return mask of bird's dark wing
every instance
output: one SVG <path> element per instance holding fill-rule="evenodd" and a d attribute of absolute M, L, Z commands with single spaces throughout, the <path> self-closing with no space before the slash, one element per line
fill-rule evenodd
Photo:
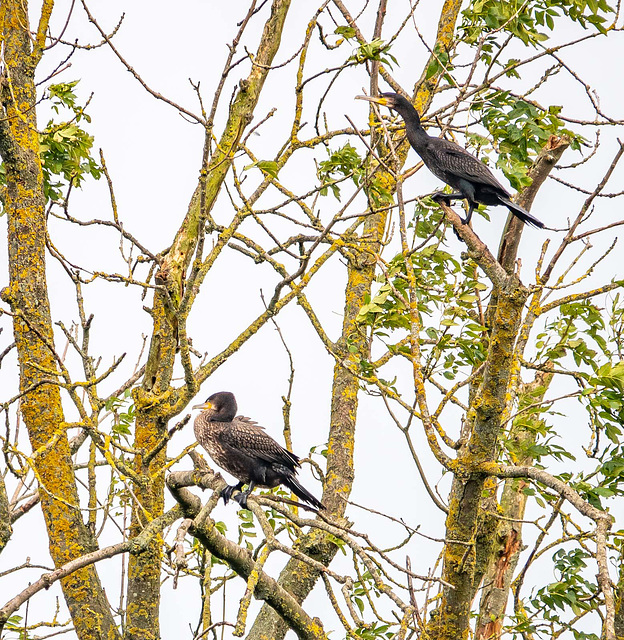
<path fill-rule="evenodd" d="M 477 183 L 489 185 L 500 190 L 506 194 L 507 192 L 485 164 L 462 147 L 451 141 L 440 138 L 433 138 L 431 144 L 433 154 L 440 170 L 454 175 L 458 178 Z"/>
<path fill-rule="evenodd" d="M 218 439 L 221 445 L 255 459 L 259 459 L 269 463 L 278 463 L 292 468 L 300 466 L 298 457 L 280 445 L 272 438 L 264 432 L 264 428 L 248 418 L 242 416 L 238 416 L 233 419 L 230 427 L 219 434 Z"/>

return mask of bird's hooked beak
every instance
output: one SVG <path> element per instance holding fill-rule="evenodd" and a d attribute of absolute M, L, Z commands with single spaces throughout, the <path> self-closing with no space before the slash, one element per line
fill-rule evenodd
<path fill-rule="evenodd" d="M 383 106 L 387 106 L 388 104 L 388 99 L 384 97 L 374 97 L 362 95 L 357 95 L 354 99 L 359 99 L 375 103 Z"/>
<path fill-rule="evenodd" d="M 196 405 L 192 407 L 193 410 L 197 409 L 204 410 L 210 410 L 214 408 L 213 404 L 207 401 L 203 403 Z"/>

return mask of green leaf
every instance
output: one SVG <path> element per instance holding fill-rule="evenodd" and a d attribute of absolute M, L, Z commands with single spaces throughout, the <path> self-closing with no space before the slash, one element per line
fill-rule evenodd
<path fill-rule="evenodd" d="M 278 166 L 277 162 L 273 161 L 265 160 L 260 160 L 246 166 L 243 169 L 247 171 L 253 168 L 258 168 L 272 177 L 277 179 L 278 173 Z"/>
<path fill-rule="evenodd" d="M 335 29 L 334 33 L 343 37 L 348 40 L 348 39 L 352 39 L 356 37 L 356 30 L 349 26 L 340 26 Z"/>

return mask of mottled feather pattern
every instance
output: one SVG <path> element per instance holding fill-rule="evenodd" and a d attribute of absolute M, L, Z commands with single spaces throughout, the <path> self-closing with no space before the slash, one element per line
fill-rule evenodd
<path fill-rule="evenodd" d="M 200 413 L 196 418 L 194 422 L 194 429 L 195 435 L 198 441 L 209 454 L 216 464 L 239 479 L 247 480 L 245 471 L 246 469 L 245 460 L 239 455 L 232 455 L 232 448 L 224 444 L 222 440 L 222 433 L 230 428 L 231 422 L 224 422 L 210 421 L 206 414 Z"/>
<path fill-rule="evenodd" d="M 214 461 L 222 468 L 239 479 L 246 482 L 251 479 L 249 469 L 254 466 L 253 461 L 259 460 L 287 470 L 288 474 L 293 474 L 295 468 L 300 466 L 298 457 L 281 446 L 265 433 L 264 428 L 248 418 L 239 415 L 230 422 L 211 421 L 203 412 L 196 417 L 194 424 L 195 435 L 198 441 L 206 450 Z M 255 482 L 260 485 L 267 485 L 268 478 L 258 478 Z M 256 463 L 255 470 L 260 471 Z"/>
<path fill-rule="evenodd" d="M 269 462 L 281 463 L 289 467 L 296 467 L 300 466 L 298 457 L 281 446 L 264 432 L 264 428 L 248 418 L 243 416 L 236 416 L 227 429 L 221 431 L 219 437 L 222 443 L 236 449 L 241 452 Z"/>
<path fill-rule="evenodd" d="M 423 157 L 423 160 L 432 173 L 449 184 L 454 184 L 448 180 L 457 182 L 457 178 L 477 181 L 482 184 L 490 185 L 503 194 L 510 195 L 491 173 L 489 169 L 483 162 L 455 143 L 441 138 L 431 138 L 431 160 L 427 152 L 427 158 Z"/>
<path fill-rule="evenodd" d="M 226 504 L 231 497 L 245 507 L 247 503 L 247 498 L 255 486 L 270 488 L 283 484 L 302 500 L 317 509 L 324 509 L 322 503 L 310 493 L 296 480 L 295 475 L 300 464 L 298 456 L 283 447 L 265 433 L 264 428 L 245 416 L 236 416 L 237 404 L 234 395 L 230 392 L 218 392 L 209 397 L 205 403 L 196 407 L 203 409 L 194 422 L 194 430 L 198 441 L 206 450 L 216 464 L 239 480 L 238 485 L 225 487 L 221 494 Z M 248 485 L 245 491 L 233 496 L 233 491 L 240 491 L 245 484 Z"/>

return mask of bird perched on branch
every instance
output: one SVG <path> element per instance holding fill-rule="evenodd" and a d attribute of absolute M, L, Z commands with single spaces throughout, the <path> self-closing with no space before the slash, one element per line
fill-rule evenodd
<path fill-rule="evenodd" d="M 494 176 L 486 165 L 459 145 L 446 139 L 430 136 L 421 125 L 419 114 L 414 107 L 404 96 L 394 93 L 382 93 L 379 97 L 357 96 L 357 98 L 383 105 L 398 112 L 404 120 L 408 140 L 423 162 L 434 175 L 457 191 L 451 194 L 439 193 L 434 194 L 433 199 L 448 202 L 458 199 L 466 199 L 469 206 L 468 212 L 462 223 L 466 224 L 470 221 L 473 211 L 479 203 L 487 205 L 504 205 L 517 217 L 524 222 L 543 229 L 544 224 L 510 199 L 510 195 Z"/>
<path fill-rule="evenodd" d="M 324 509 L 323 505 L 298 482 L 295 476 L 300 465 L 298 456 L 285 449 L 264 432 L 264 428 L 245 416 L 236 416 L 237 404 L 234 395 L 229 392 L 219 392 L 210 396 L 205 403 L 192 407 L 203 411 L 195 418 L 194 430 L 196 438 L 209 454 L 216 464 L 237 478 L 240 482 L 234 486 L 228 486 L 220 493 L 226 504 L 235 490 L 240 491 L 246 483 L 249 488 L 233 497 L 244 509 L 247 505 L 247 498 L 255 486 L 273 488 L 281 484 L 287 487 L 302 500 L 318 509 Z"/>

